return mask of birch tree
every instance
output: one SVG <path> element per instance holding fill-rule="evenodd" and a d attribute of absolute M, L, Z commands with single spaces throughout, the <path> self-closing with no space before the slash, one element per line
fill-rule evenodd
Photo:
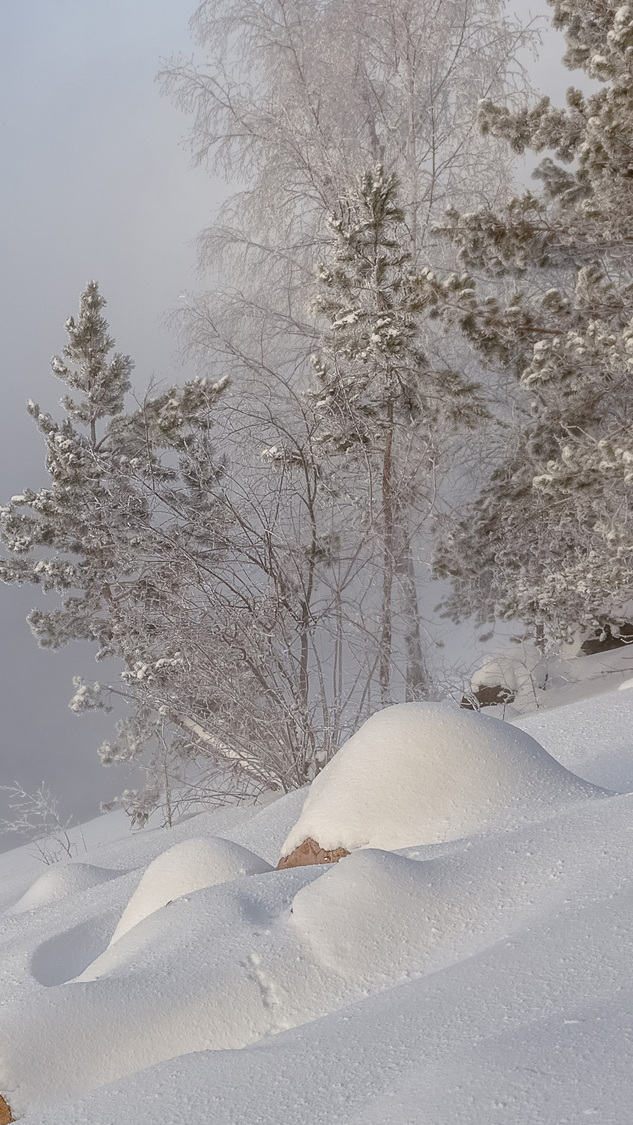
<path fill-rule="evenodd" d="M 245 254 L 249 269 L 263 271 L 272 257 L 301 289 L 311 277 L 311 261 L 299 252 L 322 238 L 327 217 L 344 191 L 352 187 L 360 169 L 382 164 L 398 175 L 414 257 L 425 244 L 430 219 L 439 216 L 449 200 L 497 197 L 508 186 L 503 174 L 510 164 L 502 146 L 495 146 L 495 159 L 476 128 L 479 99 L 508 92 L 525 81 L 515 57 L 527 38 L 524 29 L 507 17 L 501 0 L 386 0 L 334 0 L 317 6 L 305 0 L 239 0 L 204 0 L 191 22 L 200 54 L 199 61 L 174 60 L 163 72 L 164 87 L 192 118 L 191 144 L 194 157 L 245 186 L 224 204 L 219 223 L 202 235 L 202 247 L 215 266 L 217 252 L 232 246 Z"/>
<path fill-rule="evenodd" d="M 197 10 L 192 22 L 199 53 L 197 61 L 174 60 L 163 73 L 164 87 L 192 119 L 191 144 L 194 157 L 242 185 L 222 206 L 217 221 L 200 236 L 200 259 L 220 280 L 210 293 L 189 299 L 181 319 L 186 347 L 201 367 L 226 371 L 258 401 L 274 396 L 285 429 L 291 428 L 295 391 L 311 384 L 311 357 L 321 342 L 313 305 L 314 267 L 329 249 L 328 219 L 365 169 L 382 165 L 397 177 L 403 216 L 400 234 L 415 270 L 432 265 L 440 274 L 452 265 L 452 252 L 432 238 L 432 227 L 450 202 L 466 205 L 507 197 L 513 159 L 504 143 L 482 138 L 477 125 L 480 98 L 504 95 L 512 100 L 526 82 L 515 56 L 530 34 L 509 18 L 501 0 L 387 0 L 335 0 L 318 6 L 304 0 L 240 1 L 206 0 Z M 414 516 L 402 522 L 397 555 L 400 594 L 408 599 L 410 661 L 405 693 L 413 697 L 424 679 L 419 596 L 420 570 L 428 564 L 430 524 L 420 562 L 421 534 L 414 545 L 404 526 L 421 526 Z M 461 368 L 476 377 L 477 366 L 455 334 L 449 339 L 432 318 L 421 316 L 416 329 L 421 347 L 448 371 Z M 252 410 L 251 446 L 256 446 L 267 421 Z M 458 454 L 456 445 L 442 447 L 436 431 L 435 462 Z M 386 558 L 378 536 L 375 551 Z"/>

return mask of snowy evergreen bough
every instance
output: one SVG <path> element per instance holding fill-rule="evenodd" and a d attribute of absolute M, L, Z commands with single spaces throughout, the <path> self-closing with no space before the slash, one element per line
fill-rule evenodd
<path fill-rule="evenodd" d="M 446 229 L 478 286 L 467 275 L 447 286 L 446 312 L 457 320 L 479 351 L 516 383 L 514 417 L 504 417 L 504 450 L 489 481 L 460 523 L 446 534 L 436 562 L 438 575 L 450 578 L 454 588 L 446 609 L 457 619 L 474 612 L 480 620 L 520 618 L 553 638 L 562 638 L 578 625 L 620 624 L 631 618 L 633 566 L 633 266 L 633 6 L 584 0 L 552 0 L 554 26 L 567 33 L 566 66 L 581 68 L 602 87 L 591 95 L 569 89 L 566 109 L 555 109 L 547 99 L 518 114 L 488 103 L 481 108 L 484 132 L 508 140 L 516 152 L 551 150 L 534 173 L 541 183 L 540 195 L 525 192 L 500 213 L 485 208 L 466 215 L 451 211 Z"/>

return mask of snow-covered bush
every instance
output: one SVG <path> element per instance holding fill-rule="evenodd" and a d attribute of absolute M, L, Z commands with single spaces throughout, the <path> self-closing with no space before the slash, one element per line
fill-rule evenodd
<path fill-rule="evenodd" d="M 0 821 L 0 833 L 15 834 L 22 837 L 32 844 L 35 853 L 41 861 L 48 866 L 64 859 L 72 858 L 80 851 L 77 842 L 71 838 L 70 829 L 73 817 L 64 818 L 60 813 L 58 800 L 44 782 L 33 792 L 29 792 L 18 781 L 12 784 L 0 786 L 0 790 L 6 794 L 10 815 Z"/>

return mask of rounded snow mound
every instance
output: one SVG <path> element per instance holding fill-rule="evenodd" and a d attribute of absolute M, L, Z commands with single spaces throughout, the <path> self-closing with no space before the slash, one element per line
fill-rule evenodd
<path fill-rule="evenodd" d="M 159 855 L 147 867 L 118 924 L 109 945 L 111 945 L 144 919 L 172 901 L 195 891 L 229 882 L 240 876 L 259 874 L 272 870 L 271 866 L 259 856 L 240 845 L 219 837 L 205 837 L 186 840 L 175 845 Z"/>
<path fill-rule="evenodd" d="M 62 900 L 71 895 L 80 893 L 109 880 L 120 876 L 122 872 L 109 870 L 85 863 L 55 864 L 35 881 L 20 899 L 6 913 L 18 914 Z"/>
<path fill-rule="evenodd" d="M 576 777 L 553 759 L 535 739 L 504 721 L 458 708 L 452 703 L 412 703 L 388 707 L 372 716 L 347 742 L 312 783 L 299 818 L 281 849 L 284 858 L 311 837 L 324 850 L 370 848 L 393 850 L 415 845 L 443 843 L 504 823 L 514 823 L 537 811 L 606 792 Z"/>

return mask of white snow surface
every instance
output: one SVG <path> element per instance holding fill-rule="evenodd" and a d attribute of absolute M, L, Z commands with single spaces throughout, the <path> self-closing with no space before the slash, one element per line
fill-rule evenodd
<path fill-rule="evenodd" d="M 633 695 L 617 690 L 613 692 L 562 706 L 550 712 L 538 712 L 512 720 L 512 724 L 531 734 L 552 754 L 566 761 L 573 761 L 573 770 L 587 780 L 621 792 L 633 790 Z"/>
<path fill-rule="evenodd" d="M 18 914 L 50 904 L 60 902 L 69 896 L 78 894 L 117 876 L 118 872 L 105 869 L 89 864 L 79 862 L 72 864 L 53 864 L 32 884 L 26 893 L 9 909 L 9 913 Z"/>
<path fill-rule="evenodd" d="M 502 823 L 514 823 L 526 816 L 599 793 L 563 768 L 533 738 L 502 720 L 462 709 L 451 703 L 404 703 L 376 712 L 347 742 L 312 783 L 300 816 L 285 842 L 281 854 L 288 855 L 308 838 L 316 840 L 324 849 L 372 847 L 393 850 L 416 844 L 434 844 L 453 840 Z"/>
<path fill-rule="evenodd" d="M 417 837 L 397 852 L 370 839 L 338 865 L 269 871 L 302 809 L 305 793 L 292 794 L 262 808 L 241 807 L 199 814 L 170 829 L 130 834 L 119 812 L 83 826 L 88 853 L 44 872 L 24 848 L 0 857 L 0 1074 L 0 1090 L 23 1125 L 157 1125 L 416 1125 L 576 1125 L 585 1120 L 607 1125 L 631 1125 L 633 1100 L 633 793 L 608 794 L 595 788 L 633 779 L 633 696 L 616 691 L 595 699 L 523 718 L 520 724 L 545 746 L 550 756 L 522 730 L 472 713 L 436 712 L 438 739 L 408 757 L 424 761 L 423 815 L 417 821 Z M 419 836 L 432 810 L 429 785 L 442 801 L 442 786 L 428 774 L 435 767 L 452 787 L 447 815 L 453 817 L 463 796 L 469 809 L 458 836 L 431 843 Z M 411 784 L 397 766 L 407 754 L 389 742 L 395 772 L 382 771 L 378 782 L 387 819 L 394 817 L 389 790 L 399 784 L 406 808 Z M 110 943 L 125 915 L 136 923 Z M 477 772 L 472 756 L 478 749 L 485 755 Z"/>
<path fill-rule="evenodd" d="M 126 933 L 151 914 L 175 900 L 194 891 L 232 881 L 240 876 L 264 873 L 271 870 L 270 865 L 259 856 L 235 843 L 218 837 L 184 839 L 156 857 L 143 873 L 138 887 L 127 905 L 109 944 L 115 943 Z"/>

